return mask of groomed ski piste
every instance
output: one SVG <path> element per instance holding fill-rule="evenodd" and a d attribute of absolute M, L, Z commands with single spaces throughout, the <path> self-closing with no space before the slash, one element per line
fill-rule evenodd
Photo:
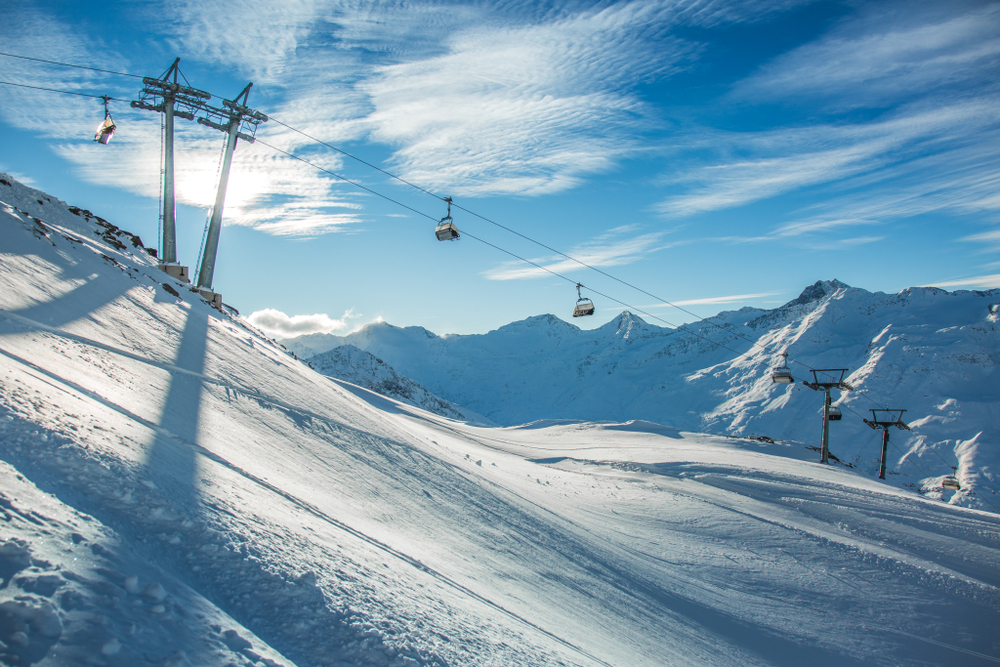
<path fill-rule="evenodd" d="M 918 496 L 838 465 L 820 466 L 811 450 L 787 444 L 696 434 L 652 423 L 541 422 L 497 429 L 440 417 L 315 373 L 231 312 L 218 313 L 186 285 L 170 279 L 130 234 L 3 175 L 0 192 L 0 663 L 11 665 L 522 666 L 807 665 L 985 665 L 1000 661 L 1000 516 Z"/>

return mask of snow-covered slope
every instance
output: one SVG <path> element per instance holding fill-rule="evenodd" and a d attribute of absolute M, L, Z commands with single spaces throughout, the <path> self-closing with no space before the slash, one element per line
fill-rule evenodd
<path fill-rule="evenodd" d="M 344 345 L 313 356 L 309 360 L 309 365 L 319 373 L 370 389 L 380 394 L 444 417 L 466 421 L 487 421 L 477 416 L 463 414 L 452 404 L 437 397 L 412 380 L 398 373 L 390 366 L 378 358 L 351 345 Z"/>
<path fill-rule="evenodd" d="M 316 373 L 228 313 L 218 313 L 181 284 L 156 271 L 152 257 L 109 242 L 103 227 L 16 183 L 0 187 L 0 614 L 0 651 L 6 664 L 105 665 L 497 666 L 844 665 L 993 664 L 1000 658 L 1000 516 L 925 499 L 839 466 L 820 466 L 802 447 L 684 432 L 650 423 L 551 422 L 498 430 L 449 420 Z"/>
<path fill-rule="evenodd" d="M 528 318 L 483 335 L 439 337 L 418 327 L 400 328 L 380 322 L 345 337 L 312 336 L 303 347 L 294 339 L 284 343 L 304 354 L 310 349 L 349 344 L 371 352 L 439 396 L 509 426 L 549 418 L 623 421 L 639 419 L 695 430 L 737 435 L 762 435 L 819 446 L 823 396 L 801 385 L 774 385 L 769 376 L 787 349 L 798 380 L 814 379 L 808 368 L 844 368 L 856 392 L 832 395 L 846 418 L 832 426 L 831 447 L 835 454 L 869 474 L 877 474 L 882 437 L 863 422 L 873 408 L 906 408 L 904 419 L 914 427 L 913 432 L 892 431 L 889 468 L 893 482 L 956 502 L 990 509 L 1000 505 L 1000 373 L 1000 327 L 997 323 L 1000 290 L 947 292 L 933 288 L 911 288 L 894 295 L 874 294 L 833 281 L 820 281 L 783 307 L 771 311 L 743 308 L 675 331 L 651 325 L 628 311 L 598 329 L 586 332 L 551 315 Z M 954 495 L 943 492 L 940 482 L 956 466 L 965 490 Z"/>

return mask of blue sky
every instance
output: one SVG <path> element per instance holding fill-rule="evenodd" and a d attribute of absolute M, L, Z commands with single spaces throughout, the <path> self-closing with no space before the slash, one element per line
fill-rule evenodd
<path fill-rule="evenodd" d="M 190 85 L 230 99 L 252 81 L 249 105 L 439 195 L 455 198 L 454 220 L 467 237 L 447 244 L 434 240 L 434 222 L 257 143 L 237 146 L 214 284 L 224 299 L 276 335 L 321 331 L 341 334 L 378 319 L 444 333 L 479 333 L 528 316 L 551 312 L 570 321 L 577 280 L 595 292 L 596 315 L 575 325 L 600 326 L 629 304 L 676 325 L 692 317 L 662 303 L 665 299 L 703 316 L 744 306 L 774 307 L 817 280 L 834 278 L 876 292 L 929 284 L 957 290 L 1000 286 L 1000 3 L 755 1 L 751 2 L 481 3 L 181 0 L 84 3 L 19 0 L 4 3 L 0 51 L 156 77 L 177 57 Z M 103 113 L 99 100 L 0 85 L 0 170 L 138 233 L 152 246 L 158 237 L 160 118 L 117 101 L 110 107 L 120 129 L 107 147 L 90 141 Z M 179 120 L 176 134 L 179 261 L 195 268 L 224 139 L 218 131 Z M 257 131 L 262 142 L 298 155 L 436 219 L 446 214 L 441 202 L 270 121 Z M 0 57 L 0 80 L 136 100 L 138 79 Z M 656 295 L 653 299 L 460 210 L 476 212 Z M 528 266 L 470 237 L 475 236 L 568 277 L 569 282 Z"/>

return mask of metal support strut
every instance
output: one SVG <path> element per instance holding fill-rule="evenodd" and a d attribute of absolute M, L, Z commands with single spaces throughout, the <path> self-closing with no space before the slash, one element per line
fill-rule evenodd
<path fill-rule="evenodd" d="M 198 288 L 211 291 L 213 282 L 215 265 L 221 231 L 222 220 L 229 175 L 240 123 L 239 116 L 229 122 L 227 140 L 216 198 L 206 238 L 201 267 L 198 274 Z"/>
<path fill-rule="evenodd" d="M 885 480 L 887 455 L 887 447 L 890 439 L 889 432 L 890 427 L 895 426 L 901 430 L 910 430 L 909 426 L 901 420 L 902 414 L 907 410 L 899 409 L 871 409 L 873 420 L 863 419 L 863 421 L 873 429 L 883 431 L 880 466 L 879 478 Z M 879 413 L 883 413 L 881 419 Z"/>
<path fill-rule="evenodd" d="M 148 110 L 164 114 L 163 155 L 163 199 L 160 268 L 170 275 L 185 282 L 189 282 L 188 267 L 178 264 L 177 257 L 174 160 L 174 117 L 195 120 L 195 112 L 202 110 L 205 101 L 211 99 L 211 94 L 178 83 L 178 76 L 184 77 L 179 68 L 180 57 L 176 59 L 160 78 L 143 77 L 144 88 L 140 91 L 139 99 L 130 103 L 133 108 Z M 177 103 L 187 110 L 177 110 Z"/>
<path fill-rule="evenodd" d="M 851 385 L 843 380 L 844 375 L 848 369 L 819 369 L 811 371 L 814 377 L 814 382 L 803 381 L 804 385 L 816 391 L 824 391 L 823 428 L 822 432 L 821 463 L 826 464 L 829 460 L 829 423 L 831 416 L 831 403 L 830 388 L 836 388 L 842 391 L 854 389 Z M 837 377 L 835 381 L 819 381 L 820 374 L 825 374 Z M 838 419 L 840 415 L 839 409 L 834 409 L 834 418 Z M 840 376 L 834 376 L 837 372 Z"/>
<path fill-rule="evenodd" d="M 823 419 L 821 458 L 820 462 L 826 464 L 829 458 L 829 416 L 831 403 L 830 388 L 828 387 L 824 390 L 825 395 Z"/>

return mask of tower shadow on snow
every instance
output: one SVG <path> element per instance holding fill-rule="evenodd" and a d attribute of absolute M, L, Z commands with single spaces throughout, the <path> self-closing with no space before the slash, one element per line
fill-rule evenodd
<path fill-rule="evenodd" d="M 173 371 L 157 426 L 157 431 L 144 462 L 146 473 L 152 482 L 179 506 L 195 512 L 200 499 L 197 487 L 197 448 L 201 405 L 204 388 L 201 376 L 205 369 L 209 320 L 204 308 L 192 307 L 189 312 L 173 364 L 193 374 Z"/>

